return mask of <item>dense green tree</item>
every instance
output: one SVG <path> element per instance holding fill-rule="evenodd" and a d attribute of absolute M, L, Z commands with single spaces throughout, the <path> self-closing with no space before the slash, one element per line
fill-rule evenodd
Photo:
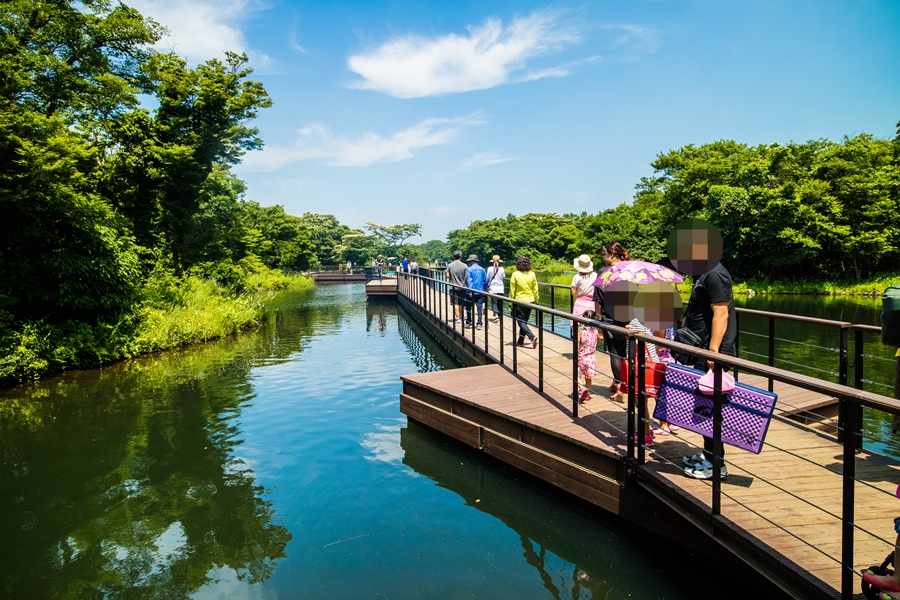
<path fill-rule="evenodd" d="M 310 233 L 312 243 L 315 249 L 315 264 L 333 264 L 336 260 L 334 252 L 342 242 L 344 235 L 351 233 L 351 229 L 347 226 L 340 224 L 336 217 L 332 215 L 324 215 L 307 212 L 300 217 L 301 221 Z"/>
<path fill-rule="evenodd" d="M 447 243 L 440 240 L 431 240 L 419 245 L 421 251 L 425 260 L 430 261 L 443 261 L 450 260 L 452 255 L 452 251 Z"/>
<path fill-rule="evenodd" d="M 0 253 L 0 305 L 23 318 L 88 318 L 116 313 L 131 302 L 137 281 L 137 260 L 132 240 L 127 234 L 127 225 L 96 193 L 95 178 L 105 156 L 103 126 L 137 103 L 136 86 L 141 82 L 140 64 L 150 55 L 149 45 L 158 40 L 163 29 L 126 6 L 93 0 L 81 3 L 20 0 L 0 4 L 0 219 L 4 224 Z"/>
<path fill-rule="evenodd" d="M 388 226 L 379 225 L 371 222 L 367 222 L 365 229 L 369 231 L 371 235 L 379 239 L 385 248 L 386 253 L 394 255 L 398 254 L 400 247 L 404 245 L 407 240 L 412 237 L 420 234 L 421 230 L 421 224 L 400 224 Z"/>
<path fill-rule="evenodd" d="M 314 256 L 314 250 L 309 232 L 299 217 L 288 215 L 280 205 L 262 207 L 254 202 L 243 202 L 242 207 L 242 222 L 244 229 L 242 239 L 245 254 L 251 254 L 259 258 L 267 267 L 293 271 L 299 271 L 308 269 Z"/>
<path fill-rule="evenodd" d="M 94 169 L 96 153 L 58 117 L 0 112 L 0 217 L 5 232 L 0 238 L 0 306 L 24 318 L 86 318 L 117 313 L 130 304 L 138 280 L 137 258 L 131 238 L 124 234 L 125 224 L 93 191 L 90 175 Z"/>
<path fill-rule="evenodd" d="M 143 241 L 149 241 L 152 236 L 165 247 L 177 272 L 190 265 L 190 257 L 196 250 L 192 234 L 193 218 L 200 209 L 201 190 L 206 180 L 218 165 L 228 166 L 237 163 L 244 151 L 261 147 L 258 131 L 246 123 L 255 116 L 259 108 L 270 106 L 272 102 L 260 84 L 247 79 L 253 71 L 245 66 L 248 57 L 228 52 L 225 61 L 211 60 L 190 70 L 184 60 L 173 54 L 151 55 L 141 69 L 146 76 L 145 91 L 154 94 L 159 105 L 149 120 L 142 108 L 128 116 L 116 130 L 123 140 L 123 153 L 114 162 L 114 177 L 126 186 L 125 202 L 115 201 L 132 220 Z"/>
<path fill-rule="evenodd" d="M 384 250 L 383 245 L 380 240 L 360 230 L 351 230 L 347 233 L 343 234 L 340 243 L 335 246 L 332 257 L 335 262 L 344 263 L 348 260 L 358 265 L 367 265 L 372 258 L 382 254 Z"/>

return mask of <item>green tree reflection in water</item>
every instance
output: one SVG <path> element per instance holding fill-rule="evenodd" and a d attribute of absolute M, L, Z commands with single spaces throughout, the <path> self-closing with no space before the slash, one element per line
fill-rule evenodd
<path fill-rule="evenodd" d="M 137 360 L 102 371 L 78 373 L 0 395 L 0 510 L 4 516 L 0 525 L 0 590 L 9 598 L 185 598 L 210 581 L 214 573 L 232 571 L 244 582 L 255 583 L 268 579 L 292 535 L 276 522 L 274 510 L 252 469 L 236 452 L 242 441 L 237 421 L 243 408 L 255 401 L 248 374 L 263 356 L 267 363 L 281 361 L 300 349 L 310 327 L 302 310 L 270 313 L 270 320 L 296 319 L 287 330 L 301 333 L 291 339 L 280 338 L 271 326 L 237 338 L 183 351 Z M 340 309 L 319 312 L 316 324 L 325 326 L 342 318 Z"/>

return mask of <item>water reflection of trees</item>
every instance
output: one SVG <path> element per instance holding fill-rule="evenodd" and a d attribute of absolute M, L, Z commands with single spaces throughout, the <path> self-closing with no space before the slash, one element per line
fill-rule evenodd
<path fill-rule="evenodd" d="M 396 317 L 398 313 L 398 306 L 394 300 L 371 300 L 366 303 L 366 332 L 379 331 L 383 336 L 386 335 L 388 324 L 388 317 L 392 316 Z"/>
<path fill-rule="evenodd" d="M 401 432 L 400 442 L 404 453 L 403 463 L 418 473 L 462 497 L 467 505 L 498 519 L 518 535 L 524 562 L 534 568 L 549 597 L 557 599 L 598 599 L 615 600 L 629 597 L 706 599 L 721 595 L 713 586 L 697 586 L 694 569 L 686 566 L 696 564 L 699 558 L 688 550 L 613 519 L 607 520 L 596 513 L 590 518 L 563 492 L 542 485 L 533 486 L 517 472 L 510 472 L 486 459 L 482 453 L 463 447 L 451 439 L 410 422 Z M 779 596 L 767 588 L 763 595 Z M 758 587 L 759 582 L 747 583 Z"/>
<path fill-rule="evenodd" d="M 185 598 L 210 581 L 211 574 L 228 567 L 247 583 L 267 580 L 292 535 L 275 522 L 274 510 L 249 465 L 237 457 L 242 440 L 238 421 L 242 408 L 254 399 L 248 376 L 253 365 L 284 360 L 301 349 L 314 328 L 340 322 L 341 306 L 335 306 L 312 319 L 295 309 L 270 313 L 268 325 L 255 332 L 199 347 L 116 365 L 106 370 L 73 374 L 34 386 L 5 392 L 0 398 L 0 510 L 4 516 L 0 524 L 0 585 L 8 598 L 141 597 Z"/>
<path fill-rule="evenodd" d="M 520 485 L 469 456 L 460 457 L 460 453 L 464 451 L 442 436 L 434 434 L 411 423 L 407 428 L 401 430 L 401 446 L 404 451 L 404 464 L 435 481 L 437 485 L 459 494 L 468 504 L 499 519 L 519 535 L 524 561 L 536 570 L 545 589 L 556 599 L 568 598 L 572 599 L 605 598 L 613 587 L 602 581 L 611 569 L 621 568 L 614 548 L 607 544 L 608 555 L 597 556 L 605 542 L 596 536 L 596 532 L 560 523 L 548 516 L 549 502 L 526 498 Z"/>

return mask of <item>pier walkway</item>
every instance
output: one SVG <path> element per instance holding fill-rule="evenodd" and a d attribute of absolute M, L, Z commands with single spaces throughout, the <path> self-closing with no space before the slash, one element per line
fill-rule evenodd
<path fill-rule="evenodd" d="M 644 402 L 652 414 L 653 400 L 633 393 L 625 404 L 612 401 L 607 387 L 611 378 L 608 358 L 600 352 L 591 400 L 583 404 L 573 403 L 573 341 L 568 337 L 569 315 L 535 306 L 539 347 L 515 347 L 513 321 L 506 313 L 498 324 L 487 321 L 485 330 L 464 329 L 452 320 L 445 284 L 419 276 L 398 282 L 400 304 L 469 368 L 405 376 L 400 409 L 412 419 L 447 434 L 626 519 L 632 520 L 706 553 L 741 561 L 797 598 L 852 598 L 859 590 L 859 571 L 882 560 L 893 547 L 892 521 L 900 512 L 900 500 L 893 494 L 900 479 L 900 461 L 862 449 L 861 406 L 899 413 L 900 401 L 735 358 L 727 362 L 740 370 L 739 381 L 764 389 L 772 377 L 779 400 L 762 452 L 756 455 L 726 445 L 727 478 L 721 481 L 701 481 L 685 477 L 681 457 L 698 452 L 703 438 L 685 430 L 657 439 L 652 449 L 628 440 L 640 422 Z M 812 408 L 838 403 L 843 408 L 839 421 L 825 417 L 817 424 L 806 423 Z M 647 340 L 673 347 L 680 345 L 629 333 L 638 354 Z M 554 318 L 556 334 L 539 327 Z"/>

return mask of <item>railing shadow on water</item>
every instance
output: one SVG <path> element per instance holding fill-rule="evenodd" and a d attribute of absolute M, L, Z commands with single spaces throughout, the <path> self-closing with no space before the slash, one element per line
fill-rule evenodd
<path fill-rule="evenodd" d="M 900 401 L 861 389 L 863 368 L 862 336 L 875 333 L 876 328 L 848 323 L 743 309 L 741 315 L 767 318 L 771 341 L 776 320 L 801 321 L 833 329 L 837 332 L 838 383 L 774 367 L 774 346 L 770 340 L 767 364 L 721 354 L 638 333 L 603 322 L 589 320 L 545 306 L 515 301 L 505 296 L 453 285 L 442 275 L 425 270 L 417 275 L 410 274 L 397 281 L 400 296 L 475 346 L 481 345 L 485 357 L 515 373 L 520 369 L 516 345 L 512 344 L 511 361 L 505 354 L 503 319 L 510 318 L 507 310 L 515 304 L 532 311 L 537 329 L 537 376 L 539 392 L 545 392 L 545 369 L 554 367 L 546 365 L 545 352 L 564 354 L 546 347 L 545 332 L 551 335 L 565 322 L 565 337 L 570 337 L 569 327 L 590 326 L 627 338 L 628 358 L 626 420 L 626 429 L 622 430 L 609 422 L 625 441 L 624 459 L 640 472 L 650 453 L 658 461 L 669 462 L 679 470 L 683 468 L 636 439 L 638 434 L 648 422 L 648 397 L 645 393 L 645 344 L 650 343 L 711 361 L 714 365 L 713 422 L 713 447 L 720 449 L 724 427 L 722 409 L 725 397 L 721 390 L 724 369 L 756 375 L 768 379 L 770 391 L 777 382 L 837 399 L 839 419 L 833 426 L 838 435 L 835 442 L 841 444 L 839 465 L 808 458 L 797 452 L 767 442 L 766 448 L 797 460 L 811 469 L 820 469 L 841 478 L 840 514 L 789 490 L 759 473 L 746 474 L 770 486 L 784 497 L 808 507 L 841 524 L 840 557 L 833 556 L 802 536 L 792 532 L 722 489 L 720 471 L 725 458 L 714 452 L 708 516 L 713 519 L 722 515 L 722 495 L 779 530 L 835 562 L 841 568 L 840 591 L 843 598 L 852 598 L 859 574 L 854 565 L 854 539 L 857 532 L 883 543 L 885 554 L 894 547 L 893 541 L 856 524 L 856 484 L 891 497 L 893 493 L 856 475 L 857 457 L 870 433 L 862 429 L 864 408 L 900 415 Z M 480 294 L 485 300 L 498 299 L 505 308 L 500 312 L 499 347 L 492 355 L 487 326 L 483 331 L 483 340 L 476 340 L 476 328 L 470 328 L 470 336 L 454 317 L 449 300 L 454 289 Z M 564 396 L 571 395 L 571 415 L 577 419 L 579 412 L 578 393 L 577 336 L 573 336 L 571 350 L 571 390 L 553 389 Z M 818 429 L 793 419 L 789 409 L 771 418 L 816 436 L 832 438 Z M 855 387 L 846 386 L 849 374 L 849 337 L 853 330 L 855 342 Z M 516 338 L 516 321 L 512 318 L 511 337 Z M 863 452 L 861 460 L 870 460 Z"/>

